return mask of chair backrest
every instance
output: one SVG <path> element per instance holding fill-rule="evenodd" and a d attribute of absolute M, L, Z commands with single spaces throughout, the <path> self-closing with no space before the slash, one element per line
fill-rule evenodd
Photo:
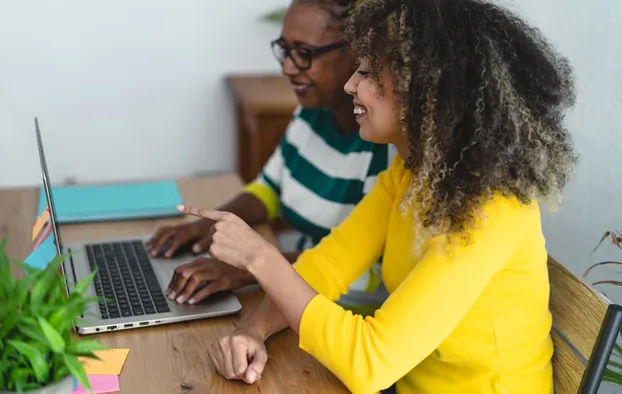
<path fill-rule="evenodd" d="M 549 279 L 551 288 L 550 301 L 550 308 L 553 319 L 553 329 L 551 333 L 555 349 L 553 357 L 553 363 L 555 394 L 577 394 L 582 383 L 582 378 L 588 361 L 596 344 L 609 304 L 606 300 L 595 292 L 583 281 L 574 275 L 552 258 L 549 256 L 548 263 Z"/>

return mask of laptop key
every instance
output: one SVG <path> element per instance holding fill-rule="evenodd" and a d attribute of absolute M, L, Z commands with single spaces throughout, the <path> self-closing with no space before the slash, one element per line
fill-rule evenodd
<path fill-rule="evenodd" d="M 101 315 L 109 318 L 128 317 L 135 315 L 162 313 L 170 312 L 170 308 L 164 294 L 145 248 L 140 240 L 111 243 L 87 245 L 87 254 L 90 266 L 99 271 L 94 282 L 96 292 L 100 295 L 104 295 L 110 301 L 100 308 Z"/>

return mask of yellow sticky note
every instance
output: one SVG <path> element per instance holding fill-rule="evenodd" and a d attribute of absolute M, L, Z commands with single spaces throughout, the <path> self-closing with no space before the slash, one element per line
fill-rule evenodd
<path fill-rule="evenodd" d="M 37 237 L 49 219 L 50 217 L 49 212 L 50 211 L 46 208 L 37 220 L 33 227 L 32 232 L 32 241 L 34 241 Z"/>
<path fill-rule="evenodd" d="M 87 374 L 98 374 L 119 375 L 121 371 L 129 352 L 129 349 L 109 349 L 111 350 L 95 351 L 94 354 L 101 359 L 99 360 L 80 357 L 78 360 L 82 362 Z"/>

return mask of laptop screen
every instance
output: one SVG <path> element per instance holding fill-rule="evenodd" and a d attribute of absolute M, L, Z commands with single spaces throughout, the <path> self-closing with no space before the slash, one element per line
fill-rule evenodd
<path fill-rule="evenodd" d="M 46 197 L 54 239 L 58 256 L 62 255 L 63 251 L 62 242 L 58 225 L 56 218 L 54 202 L 50 184 L 48 171 L 39 125 L 38 119 L 35 117 L 35 125 L 38 148 L 43 180 L 43 186 Z"/>

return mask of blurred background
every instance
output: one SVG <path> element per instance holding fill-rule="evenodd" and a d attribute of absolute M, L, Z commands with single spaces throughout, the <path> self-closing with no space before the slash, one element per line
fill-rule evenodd
<path fill-rule="evenodd" d="M 19 1 L 0 0 L 0 188 L 40 185 L 40 173 L 33 128 L 34 115 L 40 118 L 53 183 L 85 183 L 164 178 L 219 172 L 238 172 L 246 182 L 255 175 L 280 138 L 295 103 L 287 84 L 279 77 L 280 69 L 270 50 L 269 42 L 280 34 L 280 23 L 261 20 L 265 14 L 288 5 L 286 0 L 245 0 L 229 1 L 111 0 L 104 2 L 91 0 Z M 578 275 L 598 261 L 622 258 L 622 251 L 608 243 L 589 255 L 605 231 L 622 228 L 622 206 L 617 204 L 622 190 L 622 45 L 622 2 L 618 0 L 526 0 L 504 1 L 538 27 L 572 61 L 577 77 L 578 103 L 567 119 L 582 159 L 559 212 L 542 214 L 549 252 Z M 594 268 L 587 278 L 590 283 L 604 278 L 622 279 L 615 266 Z M 622 293 L 615 285 L 603 284 L 599 289 L 621 303 Z"/>
<path fill-rule="evenodd" d="M 264 15 L 287 6 L 288 0 L 180 0 L 55 0 L 0 0 L 0 188 L 39 186 L 41 179 L 32 118 L 39 116 L 53 184 L 92 183 L 171 178 L 234 171 L 246 182 L 255 176 L 280 139 L 296 102 L 268 46 L 280 33 L 280 21 L 265 21 Z M 549 253 L 579 277 L 593 264 L 603 261 L 622 261 L 622 250 L 608 239 L 593 254 L 591 251 L 606 232 L 622 229 L 622 204 L 618 206 L 622 185 L 622 0 L 509 0 L 497 2 L 510 6 L 542 30 L 559 51 L 570 58 L 576 73 L 577 105 L 569 115 L 567 124 L 574 136 L 581 162 L 559 210 L 551 215 L 543 209 L 543 222 Z M 615 265 L 597 266 L 586 278 L 587 282 L 610 281 L 595 286 L 617 303 L 622 303 L 622 271 Z"/>

